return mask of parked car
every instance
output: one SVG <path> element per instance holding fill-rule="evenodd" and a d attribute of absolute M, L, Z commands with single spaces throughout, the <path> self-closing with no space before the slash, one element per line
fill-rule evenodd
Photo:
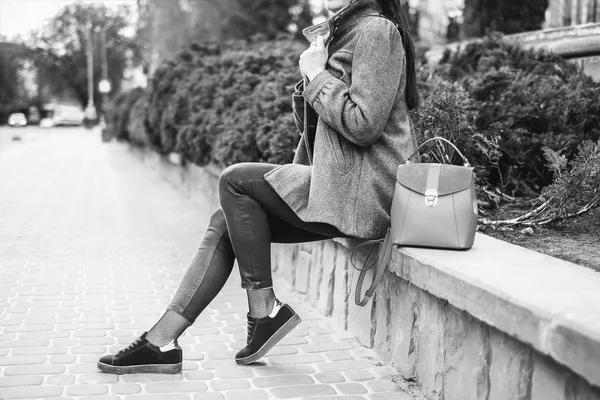
<path fill-rule="evenodd" d="M 54 122 L 52 118 L 44 118 L 40 120 L 39 126 L 42 128 L 50 128 L 54 126 Z"/>
<path fill-rule="evenodd" d="M 75 106 L 59 106 L 54 110 L 54 114 L 52 118 L 54 126 L 66 125 L 70 125 L 81 126 L 84 121 L 84 113 L 79 107 Z"/>
<path fill-rule="evenodd" d="M 13 127 L 19 127 L 26 126 L 27 124 L 27 120 L 24 114 L 22 113 L 14 113 L 10 115 L 8 120 L 8 124 Z"/>

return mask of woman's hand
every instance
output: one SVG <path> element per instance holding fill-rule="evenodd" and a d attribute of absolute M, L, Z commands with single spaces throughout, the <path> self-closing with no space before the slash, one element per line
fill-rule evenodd
<path fill-rule="evenodd" d="M 325 66 L 328 58 L 327 49 L 325 48 L 323 36 L 319 35 L 316 40 L 316 42 L 311 44 L 309 48 L 301 54 L 299 63 L 302 73 L 307 76 L 310 81 L 321 72 L 325 70 Z"/>

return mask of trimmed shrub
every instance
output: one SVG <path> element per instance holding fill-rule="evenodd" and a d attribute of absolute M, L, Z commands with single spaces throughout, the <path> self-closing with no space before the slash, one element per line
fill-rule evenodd
<path fill-rule="evenodd" d="M 487 140 L 497 143 L 501 151 L 501 156 L 495 165 L 491 166 L 475 153 L 473 157 L 484 166 L 493 168 L 489 173 L 489 185 L 500 187 L 517 195 L 536 194 L 552 182 L 553 175 L 544 157 L 543 149 L 548 148 L 562 154 L 569 160 L 574 159 L 578 146 L 585 140 L 597 141 L 600 137 L 600 85 L 583 73 L 577 65 L 547 52 L 525 50 L 520 46 L 503 41 L 500 36 L 492 35 L 479 42 L 468 44 L 464 49 L 454 53 L 447 52 L 434 73 L 449 81 L 458 83 L 468 93 L 472 100 L 470 111 L 475 130 L 483 135 Z"/>
<path fill-rule="evenodd" d="M 158 69 L 152 79 L 152 89 L 149 94 L 148 109 L 145 125 L 149 134 L 149 142 L 163 153 L 175 151 L 182 154 L 184 158 L 199 165 L 214 163 L 223 166 L 245 161 L 260 161 L 274 163 L 291 162 L 299 137 L 291 116 L 291 94 L 294 84 L 299 80 L 298 59 L 304 45 L 285 36 L 274 41 L 266 42 L 257 37 L 250 41 L 230 41 L 220 45 L 209 43 L 195 43 Z"/>
<path fill-rule="evenodd" d="M 148 105 L 147 96 L 144 94 L 143 96 L 139 97 L 130 110 L 130 115 L 127 127 L 129 135 L 129 141 L 134 144 L 145 146 L 150 145 L 148 134 L 147 134 L 144 122 Z"/>
<path fill-rule="evenodd" d="M 115 97 L 107 108 L 106 113 L 106 120 L 107 128 L 117 140 L 129 140 L 130 136 L 129 125 L 130 115 L 133 105 L 145 94 L 144 90 L 140 88 L 137 88 L 128 92 L 124 92 L 119 94 Z"/>

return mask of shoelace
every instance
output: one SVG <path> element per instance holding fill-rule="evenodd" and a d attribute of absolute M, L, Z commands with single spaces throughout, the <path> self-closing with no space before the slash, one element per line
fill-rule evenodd
<path fill-rule="evenodd" d="M 257 321 L 248 319 L 247 334 L 247 343 L 249 344 L 251 339 L 253 330 L 256 323 L 256 322 Z"/>
<path fill-rule="evenodd" d="M 127 347 L 119 351 L 115 354 L 115 358 L 116 357 L 120 356 L 126 353 L 130 350 L 137 346 L 142 342 L 142 338 L 140 337 L 139 337 Z"/>

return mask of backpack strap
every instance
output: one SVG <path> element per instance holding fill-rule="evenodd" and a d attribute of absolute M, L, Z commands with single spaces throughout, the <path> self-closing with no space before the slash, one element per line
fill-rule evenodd
<path fill-rule="evenodd" d="M 390 259 L 393 245 L 391 238 L 391 230 L 388 228 L 385 238 L 376 240 L 369 240 L 359 244 L 354 247 L 351 252 L 350 259 L 352 266 L 361 272 L 360 273 L 355 291 L 355 303 L 359 306 L 365 306 L 374 293 L 376 288 L 382 279 Z M 364 246 L 372 245 L 376 245 L 380 243 L 380 247 L 378 255 L 376 259 L 368 265 L 369 260 L 374 249 L 374 246 L 371 250 L 362 268 L 357 267 L 354 262 L 354 254 L 357 249 Z M 370 286 L 361 300 L 361 296 L 362 288 L 367 271 L 376 265 L 375 275 Z"/>

